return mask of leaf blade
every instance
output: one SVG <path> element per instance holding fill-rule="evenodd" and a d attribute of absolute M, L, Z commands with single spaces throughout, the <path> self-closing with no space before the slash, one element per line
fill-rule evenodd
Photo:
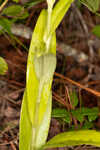
<path fill-rule="evenodd" d="M 71 3 L 75 0 L 65 0 L 67 1 L 63 0 L 59 0 L 55 6 L 52 12 L 52 18 L 51 29 L 51 33 L 54 32 L 60 23 L 65 14 L 68 10 L 71 5 Z"/>
<path fill-rule="evenodd" d="M 8 69 L 8 66 L 5 60 L 1 57 L 0 58 L 0 75 L 5 75 Z"/>
<path fill-rule="evenodd" d="M 20 141 L 23 140 L 20 144 L 20 149 L 27 150 L 37 149 L 41 147 L 45 142 L 48 134 L 49 124 L 50 124 L 51 112 L 52 99 L 51 98 L 51 88 L 53 75 L 56 65 L 56 55 L 55 57 L 56 51 L 56 40 L 55 33 L 52 35 L 51 41 L 51 45 L 49 53 L 46 53 L 44 44 L 45 44 L 43 39 L 44 35 L 44 34 L 47 12 L 46 10 L 43 10 L 40 15 L 39 19 L 37 23 L 33 34 L 28 57 L 27 68 L 26 86 L 26 90 L 27 96 L 23 101 L 21 118 L 23 118 L 27 120 L 25 120 L 20 122 Z M 27 105 L 26 110 L 27 108 L 27 116 L 29 119 L 31 123 L 30 129 L 30 134 L 26 132 L 28 132 L 28 130 L 23 130 L 24 126 L 22 125 L 25 121 L 26 122 L 28 123 L 26 116 L 25 112 L 24 114 L 25 105 Z M 24 141 L 23 135 L 24 133 L 24 136 L 28 136 L 27 137 Z M 25 144 L 30 146 L 24 146 L 24 142 L 28 144 Z M 54 37 L 54 41 L 52 40 Z M 48 70 L 49 67 L 49 72 Z"/>
<path fill-rule="evenodd" d="M 58 135 L 54 137 L 49 141 L 48 141 L 44 147 L 45 148 L 50 148 L 54 147 L 52 148 L 58 147 L 73 146 L 80 145 L 84 144 L 97 146 L 100 147 L 100 132 L 98 132 L 94 130 L 81 130 L 79 131 L 75 131 L 65 132 Z"/>

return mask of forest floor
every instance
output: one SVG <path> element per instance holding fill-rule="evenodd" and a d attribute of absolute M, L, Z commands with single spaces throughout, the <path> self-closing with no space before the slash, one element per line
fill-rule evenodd
<path fill-rule="evenodd" d="M 100 17 L 99 17 L 92 13 L 84 6 L 81 7 L 81 9 L 78 9 L 75 4 L 73 4 L 64 18 L 61 23 L 57 30 L 57 66 L 55 74 L 52 88 L 53 92 L 53 109 L 57 108 L 61 109 L 72 110 L 83 107 L 86 108 L 91 108 L 91 109 L 95 107 L 100 109 L 100 64 L 100 39 L 93 35 L 91 31 L 95 25 L 100 24 Z M 18 150 L 19 126 L 20 112 L 22 100 L 23 93 L 25 88 L 26 72 L 27 57 L 28 53 L 24 48 L 17 43 L 17 44 L 6 34 L 0 36 L 0 55 L 5 59 L 8 64 L 8 73 L 4 76 L 0 76 L 0 150 Z M 77 130 L 85 126 L 83 122 L 87 123 L 86 129 L 95 129 L 100 130 L 100 115 L 98 115 L 92 122 L 87 119 L 87 116 L 84 117 L 84 121 L 80 122 L 76 118 L 72 116 L 70 123 L 64 121 L 62 118 L 56 118 L 52 117 L 51 122 L 48 139 L 59 133 L 64 131 L 68 131 L 72 129 Z M 42 5 L 38 5 L 33 7 L 35 9 L 31 9 L 30 14 L 26 22 L 26 26 L 33 29 L 37 18 L 40 11 L 46 5 Z M 82 145 L 82 146 L 71 147 L 61 148 L 56 148 L 59 150 L 100 150 L 100 148 L 95 147 L 91 146 Z M 70 99 L 70 93 L 72 93 L 75 92 L 78 98 L 78 102 L 76 106 L 73 106 L 72 102 Z M 19 36 L 18 38 L 29 50 L 30 39 L 26 39 Z"/>

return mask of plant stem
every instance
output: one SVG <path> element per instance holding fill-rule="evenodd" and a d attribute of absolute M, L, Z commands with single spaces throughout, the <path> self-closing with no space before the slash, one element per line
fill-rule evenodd
<path fill-rule="evenodd" d="M 46 44 L 46 52 L 50 51 L 49 50 L 51 38 L 52 35 L 50 34 L 51 28 L 51 21 L 52 11 L 53 5 L 55 1 L 56 0 L 51 1 L 53 0 L 47 0 L 48 6 L 48 10 L 47 23 L 46 33 L 44 35 L 44 41 Z"/>

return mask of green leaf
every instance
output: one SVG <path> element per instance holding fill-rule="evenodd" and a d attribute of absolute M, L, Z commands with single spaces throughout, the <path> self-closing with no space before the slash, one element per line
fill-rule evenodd
<path fill-rule="evenodd" d="M 93 121 L 97 118 L 99 113 L 99 109 L 96 107 L 92 108 L 88 108 L 82 107 L 83 108 L 78 108 L 74 110 L 71 110 L 72 115 L 80 122 L 83 122 L 84 121 L 84 117 L 86 117 L 87 116 L 90 122 L 91 121 L 92 122 Z M 52 117 L 59 118 L 65 119 L 63 120 L 68 122 L 66 123 L 70 123 L 71 119 L 70 118 L 70 113 L 65 109 L 56 108 L 54 109 L 53 109 L 52 113 Z"/>
<path fill-rule="evenodd" d="M 52 117 L 56 118 L 60 118 L 64 120 L 66 123 L 70 123 L 71 119 L 70 117 L 70 113 L 65 109 L 60 108 L 62 109 L 59 108 L 56 108 L 54 109 L 53 109 L 52 113 Z"/>
<path fill-rule="evenodd" d="M 82 122 L 85 116 L 88 116 L 89 121 L 93 121 L 94 120 L 97 118 L 99 113 L 99 109 L 97 107 L 91 108 L 87 108 L 83 107 L 81 108 L 77 108 L 79 109 L 73 110 L 71 111 L 73 116 L 79 121 Z"/>
<path fill-rule="evenodd" d="M 42 121 L 39 130 L 38 128 L 37 130 L 37 139 L 35 139 L 36 137 L 34 137 L 35 133 L 35 129 L 32 122 L 34 121 L 32 120 L 31 122 L 29 111 L 28 104 L 27 91 L 25 90 L 23 99 L 22 104 L 21 113 L 20 128 L 20 141 L 19 146 L 20 150 L 22 149 L 25 150 L 30 150 L 37 147 L 41 147 L 42 144 L 44 144 L 44 142 L 46 139 L 47 133 L 49 133 L 45 131 L 48 131 L 50 119 L 48 118 L 50 118 L 51 110 L 51 105 L 52 101 L 51 96 L 49 100 L 48 99 L 48 104 L 47 109 L 45 113 L 45 115 Z M 33 113 L 34 111 L 34 107 L 30 107 L 33 108 Z M 38 127 L 38 123 L 37 125 L 36 123 L 37 129 Z M 37 113 L 36 115 L 38 115 Z"/>
<path fill-rule="evenodd" d="M 76 91 L 71 91 L 73 92 L 69 92 L 70 98 L 72 105 L 72 106 L 76 107 L 78 104 L 78 97 L 76 93 Z"/>
<path fill-rule="evenodd" d="M 56 65 L 56 37 L 54 32 L 51 39 L 50 48 L 50 49 L 48 53 L 46 53 L 46 47 L 43 39 L 45 32 L 45 27 L 47 19 L 47 11 L 43 10 L 40 15 L 33 33 L 30 47 L 29 52 L 27 66 L 26 87 L 26 92 L 25 90 L 22 106 L 21 116 L 20 125 L 20 140 L 19 144 L 20 150 L 28 150 L 37 149 L 41 147 L 45 143 L 48 133 L 51 115 L 51 109 L 52 99 L 51 90 L 52 80 L 54 72 Z"/>
<path fill-rule="evenodd" d="M 71 122 L 71 118 L 69 113 L 66 117 L 66 118 L 63 119 L 65 122 L 69 124 Z"/>
<path fill-rule="evenodd" d="M 56 64 L 56 60 L 54 55 L 52 54 L 46 54 L 44 55 L 39 57 L 35 57 L 34 60 L 34 66 L 36 75 L 38 79 L 39 80 L 43 80 L 43 82 L 47 80 L 50 80 L 51 76 L 53 75 L 54 71 L 53 65 Z M 50 65 L 51 62 L 52 65 Z M 44 66 L 44 70 L 43 68 Z"/>
<path fill-rule="evenodd" d="M 58 118 L 62 117 L 60 118 L 65 117 L 67 117 L 65 116 L 69 113 L 68 112 L 66 109 L 60 108 L 57 108 L 53 109 L 52 113 L 52 117 Z"/>
<path fill-rule="evenodd" d="M 71 3 L 75 0 L 59 0 L 55 6 L 52 12 L 52 18 L 51 29 L 51 33 L 53 33 L 56 29 L 60 23 L 66 13 L 71 5 Z"/>
<path fill-rule="evenodd" d="M 32 139 L 31 138 L 32 130 L 32 126 L 29 115 L 28 108 L 27 93 L 25 90 L 23 99 L 22 104 L 21 113 L 20 128 L 20 146 L 19 144 L 20 148 L 19 146 L 20 150 L 21 150 L 22 147 L 24 149 L 22 150 L 27 150 L 25 149 L 29 150 L 28 146 L 29 148 L 30 146 L 30 142 Z M 26 134 L 27 132 L 27 136 Z"/>
<path fill-rule="evenodd" d="M 27 150 L 40 149 L 45 143 L 47 138 L 49 127 L 51 115 L 51 102 L 52 104 L 51 88 L 53 76 L 56 66 L 56 37 L 55 30 L 64 15 L 73 0 L 71 2 L 68 0 L 67 3 L 68 1 L 67 9 L 66 8 L 66 4 L 62 5 L 61 4 L 62 8 L 57 15 L 54 10 L 53 17 L 53 21 L 55 21 L 51 23 L 51 14 L 50 14 L 45 10 L 42 11 L 40 15 L 36 25 L 33 33 L 30 47 L 29 52 L 27 66 L 26 85 L 26 89 L 24 95 L 22 106 L 21 116 L 20 125 L 20 140 L 19 144 L 20 150 Z M 63 12 L 60 18 L 59 17 L 62 9 Z M 60 8 L 61 0 L 58 6 L 58 8 Z M 55 23 L 57 25 L 53 27 L 53 23 Z M 45 38 L 45 37 L 48 37 L 47 42 Z M 57 17 L 59 18 L 58 19 L 57 23 L 56 22 Z M 50 29 L 52 29 L 50 33 L 49 34 Z M 54 15 L 56 15 L 55 19 Z M 64 12 L 63 10 L 64 7 Z"/>
<path fill-rule="evenodd" d="M 84 116 L 82 109 L 83 108 L 79 109 L 79 108 L 75 110 L 71 110 L 72 115 L 80 122 L 83 122 L 85 114 Z"/>
<path fill-rule="evenodd" d="M 93 124 L 94 126 L 93 122 L 90 122 L 86 120 L 82 127 L 82 129 L 88 129 L 93 128 Z"/>
<path fill-rule="evenodd" d="M 91 122 L 97 119 L 99 113 L 99 109 L 96 107 L 93 108 L 91 108 L 89 113 L 88 111 L 88 118 L 90 122 Z"/>
<path fill-rule="evenodd" d="M 99 10 L 100 2 L 100 0 L 80 0 L 80 2 L 84 4 L 84 5 L 88 7 L 88 9 L 95 13 Z"/>
<path fill-rule="evenodd" d="M 97 25 L 93 28 L 92 33 L 98 37 L 99 39 L 100 37 L 100 25 Z"/>
<path fill-rule="evenodd" d="M 27 18 L 29 14 L 28 13 L 24 8 L 25 7 L 23 7 L 19 5 L 12 5 L 6 8 L 2 11 L 2 15 L 6 15 L 9 16 L 21 19 L 23 19 Z"/>
<path fill-rule="evenodd" d="M 98 132 L 94 130 L 82 130 L 78 131 L 71 131 L 62 133 L 54 137 L 46 143 L 44 147 L 45 149 L 48 148 L 54 148 L 58 147 L 73 146 L 80 145 L 84 144 L 97 146 L 100 147 L 100 132 Z"/>
<path fill-rule="evenodd" d="M 5 18 L 0 18 L 0 27 L 1 25 L 4 30 L 5 31 L 9 33 L 10 35 L 11 33 L 11 29 L 12 21 L 9 20 Z M 2 29 L 1 28 L 1 30 L 2 30 Z"/>
<path fill-rule="evenodd" d="M 12 5 L 8 7 L 3 10 L 2 14 L 10 16 L 16 16 L 20 14 L 23 10 L 23 7 L 19 5 Z"/>
<path fill-rule="evenodd" d="M 11 0 L 14 2 L 18 3 L 20 1 L 18 0 Z"/>
<path fill-rule="evenodd" d="M 46 0 L 30 0 L 29 2 L 25 3 L 25 6 L 30 8 L 31 7 L 32 7 Z"/>
<path fill-rule="evenodd" d="M 8 66 L 4 59 L 1 57 L 0 58 L 0 75 L 5 75 L 8 69 Z"/>

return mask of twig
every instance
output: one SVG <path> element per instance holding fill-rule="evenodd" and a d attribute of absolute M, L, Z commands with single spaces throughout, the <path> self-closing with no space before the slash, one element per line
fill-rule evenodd
<path fill-rule="evenodd" d="M 63 98 L 62 98 L 54 92 L 53 93 L 53 97 L 54 99 L 62 104 L 67 107 L 67 103 L 65 102 Z"/>
<path fill-rule="evenodd" d="M 16 102 L 7 96 L 5 95 L 6 96 L 1 96 L 0 94 L 0 97 L 5 99 L 6 100 L 7 100 L 12 103 L 16 105 L 17 105 L 17 102 Z"/>
<path fill-rule="evenodd" d="M 8 0 L 5 0 L 0 7 L 0 13 L 6 4 L 7 4 Z"/>
<path fill-rule="evenodd" d="M 10 130 L 14 128 L 19 124 L 19 120 L 14 120 L 10 122 L 8 122 L 14 126 L 9 126 L 9 125 L 2 131 L 0 131 L 0 136 L 4 134 Z"/>
<path fill-rule="evenodd" d="M 16 148 L 13 142 L 11 140 L 10 144 L 12 148 L 12 150 L 16 150 Z"/>
<path fill-rule="evenodd" d="M 12 142 L 16 142 L 18 139 L 18 137 L 16 137 L 16 138 L 8 142 L 3 143 L 5 142 L 1 143 L 0 142 L 0 146 L 8 145 Z"/>
<path fill-rule="evenodd" d="M 20 88 L 22 89 L 19 89 L 15 91 L 10 93 L 8 96 L 11 96 L 13 94 L 17 94 L 23 92 L 24 92 L 25 88 Z"/>
<path fill-rule="evenodd" d="M 68 78 L 63 76 L 64 75 L 58 74 L 60 73 L 55 73 L 56 76 L 61 78 L 67 81 L 68 82 L 69 82 L 87 91 L 93 94 L 94 95 L 98 96 L 99 98 L 100 96 L 100 92 L 98 92 L 92 89 L 88 88 L 87 88 L 83 85 L 82 85 L 79 83 Z"/>

